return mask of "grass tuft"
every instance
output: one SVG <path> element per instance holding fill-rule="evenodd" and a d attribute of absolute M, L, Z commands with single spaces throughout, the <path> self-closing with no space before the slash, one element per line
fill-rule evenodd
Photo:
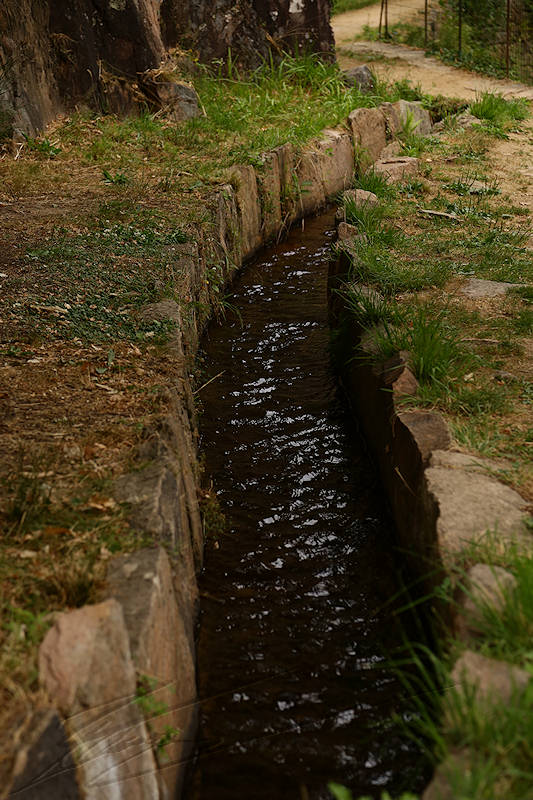
<path fill-rule="evenodd" d="M 478 95 L 475 102 L 471 104 L 470 109 L 472 114 L 480 119 L 488 121 L 496 125 L 502 125 L 509 122 L 525 120 L 529 115 L 529 108 L 527 100 L 522 98 L 506 99 L 501 95 L 486 91 Z"/>
<path fill-rule="evenodd" d="M 357 177 L 355 184 L 355 188 L 359 188 L 373 193 L 379 198 L 387 199 L 393 197 L 395 193 L 394 186 L 387 181 L 384 175 L 376 172 L 373 168 L 369 168 Z"/>

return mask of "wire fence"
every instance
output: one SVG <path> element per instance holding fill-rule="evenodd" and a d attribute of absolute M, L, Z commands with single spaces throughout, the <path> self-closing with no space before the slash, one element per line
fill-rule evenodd
<path fill-rule="evenodd" d="M 533 0 L 407 0 L 381 0 L 378 36 L 383 39 L 393 39 L 417 46 L 422 46 L 431 52 L 437 52 L 446 60 L 458 62 L 468 67 L 497 76 L 505 76 L 533 84 Z"/>

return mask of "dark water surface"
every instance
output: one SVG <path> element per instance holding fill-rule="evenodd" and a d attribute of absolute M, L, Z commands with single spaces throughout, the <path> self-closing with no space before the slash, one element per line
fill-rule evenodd
<path fill-rule="evenodd" d="M 259 262 L 244 269 L 234 288 L 234 302 L 243 318 L 231 315 L 223 325 L 211 327 L 203 344 L 207 354 L 207 379 L 224 369 L 224 373 L 200 392 L 204 410 L 201 426 L 206 465 L 232 529 L 220 539 L 219 550 L 207 543 L 205 570 L 201 580 L 202 606 L 199 639 L 200 736 L 197 758 L 186 796 L 206 800 L 330 798 L 325 784 L 331 779 L 349 786 L 355 794 L 379 796 L 384 788 L 394 793 L 423 786 L 421 758 L 391 719 L 392 712 L 406 710 L 406 700 L 398 680 L 379 664 L 397 646 L 401 632 L 387 601 L 397 592 L 397 585 L 386 506 L 360 439 L 354 430 L 330 365 L 326 293 L 330 216 L 307 222 L 305 233 L 294 231 L 288 241 L 267 251 Z"/>

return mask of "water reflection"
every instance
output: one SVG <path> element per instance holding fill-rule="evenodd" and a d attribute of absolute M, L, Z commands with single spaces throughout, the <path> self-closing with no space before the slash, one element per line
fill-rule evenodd
<path fill-rule="evenodd" d="M 305 238 L 296 232 L 286 245 L 273 248 L 262 261 L 245 270 L 236 286 L 234 301 L 242 316 L 210 329 L 206 342 L 208 377 L 225 372 L 203 390 L 202 432 L 207 465 L 231 524 L 231 532 L 222 538 L 219 549 L 208 548 L 202 586 L 203 602 L 199 643 L 201 734 L 196 766 L 188 796 L 205 800 L 326 798 L 329 779 L 348 784 L 355 793 L 377 795 L 386 787 L 415 789 L 420 783 L 420 760 L 390 716 L 406 704 L 399 684 L 383 667 L 383 655 L 399 641 L 387 603 L 396 590 L 395 566 L 391 556 L 389 523 L 361 442 L 353 435 L 330 368 L 326 292 L 329 240 L 323 219 L 306 225 Z"/>

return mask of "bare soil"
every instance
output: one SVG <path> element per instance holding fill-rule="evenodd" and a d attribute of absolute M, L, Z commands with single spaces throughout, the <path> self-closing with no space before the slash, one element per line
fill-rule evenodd
<path fill-rule="evenodd" d="M 343 69 L 366 63 L 383 80 L 390 82 L 407 79 L 427 94 L 473 100 L 482 92 L 487 91 L 501 94 L 506 97 L 522 97 L 533 101 L 533 87 L 507 80 L 494 78 L 451 66 L 425 54 L 423 50 L 381 41 L 353 41 L 354 37 L 361 35 L 364 26 L 368 24 L 374 27 L 378 24 L 381 3 L 336 16 L 331 20 L 338 51 L 338 62 Z M 509 133 L 509 139 L 496 142 L 491 150 L 491 160 L 493 175 L 501 186 L 503 192 L 512 196 L 517 204 L 527 207 L 533 212 L 533 121 L 529 120 L 522 126 L 523 130 L 518 133 Z M 424 3 L 417 0 L 400 1 L 391 5 L 392 21 L 411 21 L 424 8 Z"/>
<path fill-rule="evenodd" d="M 343 45 L 347 42 L 353 41 L 354 37 L 361 34 L 365 25 L 375 29 L 379 26 L 381 7 L 381 3 L 378 3 L 334 16 L 332 20 L 332 27 L 337 46 Z M 423 15 L 424 9 L 424 0 L 397 0 L 390 4 L 388 15 L 389 26 L 399 22 L 415 21 Z"/>

